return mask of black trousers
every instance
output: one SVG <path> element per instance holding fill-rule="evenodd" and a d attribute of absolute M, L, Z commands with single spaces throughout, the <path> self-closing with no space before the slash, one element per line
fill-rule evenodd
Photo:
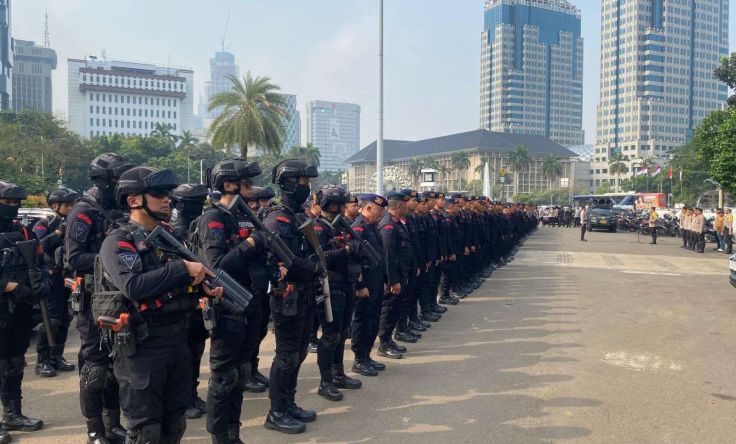
<path fill-rule="evenodd" d="M 657 240 L 657 231 L 655 226 L 654 228 L 650 228 L 651 232 L 652 243 L 656 244 Z"/>
<path fill-rule="evenodd" d="M 293 404 L 297 386 L 297 380 L 300 367 L 307 355 L 307 350 L 313 327 L 316 311 L 313 291 L 308 290 L 299 292 L 296 315 L 291 316 L 284 316 L 282 307 L 283 301 L 280 297 L 270 296 L 272 315 L 274 322 L 276 345 L 276 354 L 270 372 L 269 397 L 271 402 L 271 409 L 275 411 L 283 411 Z"/>
<path fill-rule="evenodd" d="M 190 363 L 191 371 L 191 399 L 194 400 L 198 395 L 197 388 L 198 390 L 201 362 L 205 347 L 206 341 L 210 334 L 205 327 L 201 309 L 194 309 L 191 315 L 187 337 L 187 341 L 191 357 Z"/>
<path fill-rule="evenodd" d="M 226 434 L 229 426 L 240 422 L 245 384 L 252 374 L 251 369 L 252 358 L 260 343 L 260 335 L 262 319 L 261 301 L 255 293 L 245 312 L 245 320 L 236 318 L 222 311 L 218 311 L 217 318 L 217 325 L 210 334 L 210 366 L 211 374 L 209 382 L 207 398 L 207 431 L 214 435 Z"/>
<path fill-rule="evenodd" d="M 379 325 L 384 294 L 383 282 L 379 279 L 370 283 L 368 287 L 370 297 L 362 299 L 356 299 L 354 315 L 352 322 L 351 333 L 351 349 L 355 356 L 355 360 L 359 362 L 364 362 L 368 360 L 373 346 L 378 334 Z"/>
<path fill-rule="evenodd" d="M 24 357 L 30 343 L 31 332 L 34 325 L 31 305 L 26 303 L 15 304 L 13 312 L 10 316 L 3 316 L 4 320 L 0 320 L 0 365 L 4 370 L 4 375 L 1 380 L 0 396 L 3 402 L 21 400 L 21 388 L 25 364 Z"/>
<path fill-rule="evenodd" d="M 51 292 L 48 299 L 49 312 L 51 323 L 51 327 L 56 345 L 54 349 L 49 346 L 45 330 L 45 326 L 41 324 L 36 350 L 38 354 L 38 359 L 40 363 L 52 356 L 58 355 L 62 355 L 68 336 L 68 332 L 71 321 L 71 317 L 69 305 L 70 290 L 64 286 L 63 276 L 58 272 L 54 272 L 51 276 Z"/>
<path fill-rule="evenodd" d="M 123 413 L 128 423 L 128 443 L 178 443 L 183 435 L 186 428 L 184 413 L 190 402 L 190 356 L 185 333 L 145 339 L 136 345 L 136 354 L 131 357 L 116 355 L 114 362 L 114 373 L 120 385 L 120 402 Z"/>
<path fill-rule="evenodd" d="M 330 284 L 331 295 L 330 300 L 333 316 L 333 322 L 328 323 L 323 305 L 317 308 L 322 330 L 322 334 L 319 340 L 317 354 L 317 361 L 322 382 L 332 382 L 332 366 L 343 366 L 345 344 L 351 333 L 351 325 L 356 297 L 353 290 L 350 286 L 336 285 Z"/>
<path fill-rule="evenodd" d="M 696 237 L 696 251 L 699 253 L 703 253 L 705 248 L 705 238 L 704 233 L 695 233 Z"/>
<path fill-rule="evenodd" d="M 88 308 L 77 314 L 77 328 L 80 334 L 81 342 L 78 357 L 78 367 L 80 374 L 80 404 L 83 416 L 89 419 L 100 418 L 104 410 L 116 410 L 120 408 L 118 383 L 112 370 L 112 361 L 109 348 L 102 340 L 99 328 L 92 320 L 90 309 Z"/>
<path fill-rule="evenodd" d="M 401 284 L 402 290 L 398 295 L 394 295 L 389 292 L 385 293 L 383 298 L 382 307 L 379 324 L 379 329 L 378 336 L 383 344 L 384 343 L 390 341 L 400 315 L 402 300 L 407 291 L 407 282 L 403 281 Z"/>
<path fill-rule="evenodd" d="M 585 239 L 585 234 L 587 230 L 587 224 L 582 224 L 581 227 L 581 235 L 580 239 L 583 240 Z"/>
<path fill-rule="evenodd" d="M 447 297 L 450 293 L 455 284 L 456 279 L 457 275 L 458 263 L 457 261 L 451 261 L 447 260 L 449 261 L 443 266 L 441 280 L 440 285 L 441 297 Z"/>
<path fill-rule="evenodd" d="M 420 289 L 419 305 L 422 313 L 428 312 L 436 302 L 436 293 L 433 295 L 433 278 L 437 271 L 437 267 L 434 260 L 425 274 L 423 272 L 423 278 L 420 283 Z"/>

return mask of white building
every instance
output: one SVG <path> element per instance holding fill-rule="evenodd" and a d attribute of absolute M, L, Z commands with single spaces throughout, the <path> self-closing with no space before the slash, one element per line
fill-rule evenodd
<path fill-rule="evenodd" d="M 360 150 L 360 106 L 355 104 L 320 101 L 312 101 L 307 104 L 307 142 L 318 148 L 321 154 L 320 163 L 320 170 L 328 171 L 347 170 L 345 160 Z"/>
<path fill-rule="evenodd" d="M 301 146 L 301 119 L 299 110 L 298 112 L 297 95 L 283 94 L 286 104 L 286 112 L 287 116 L 284 122 L 285 137 L 283 143 L 283 152 L 295 146 Z"/>
<path fill-rule="evenodd" d="M 95 57 L 89 57 L 83 60 L 77 59 L 68 59 L 69 122 L 70 128 L 83 137 L 109 136 L 114 134 L 129 135 L 147 135 L 158 125 L 168 125 L 173 134 L 179 135 L 184 131 L 192 129 L 193 103 L 193 92 L 192 88 L 193 70 L 158 66 L 134 62 L 99 60 Z"/>
<path fill-rule="evenodd" d="M 203 119 L 205 127 L 208 128 L 219 115 L 223 111 L 219 108 L 212 111 L 207 111 L 210 102 L 217 94 L 231 90 L 233 85 L 229 75 L 238 79 L 240 74 L 239 66 L 235 64 L 235 56 L 231 53 L 223 50 L 216 52 L 214 57 L 209 59 L 210 69 L 210 78 L 205 84 L 205 97 L 203 109 L 199 112 Z"/>
<path fill-rule="evenodd" d="M 632 173 L 643 158 L 662 164 L 667 162 L 671 148 L 690 142 L 694 132 L 709 112 L 720 107 L 727 98 L 727 87 L 714 77 L 713 72 L 720 63 L 720 58 L 728 55 L 728 30 L 729 0 L 631 0 L 624 2 L 617 0 L 602 0 L 600 101 L 597 112 L 596 144 L 592 162 L 593 178 L 596 188 L 605 181 L 614 182 L 614 177 L 607 173 L 610 158 L 619 154 L 629 159 L 629 163 Z"/>
<path fill-rule="evenodd" d="M 486 0 L 481 47 L 481 112 L 480 127 L 489 131 L 544 136 L 564 146 L 583 144 L 582 115 L 583 83 L 583 40 L 581 36 L 581 14 L 579 9 L 566 0 Z"/>

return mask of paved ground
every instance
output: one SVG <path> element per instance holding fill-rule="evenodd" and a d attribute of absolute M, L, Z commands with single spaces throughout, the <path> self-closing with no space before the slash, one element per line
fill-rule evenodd
<path fill-rule="evenodd" d="M 450 440 L 472 443 L 621 442 L 735 442 L 736 384 L 733 375 L 736 364 L 736 291 L 729 286 L 727 256 L 710 251 L 700 256 L 679 248 L 679 239 L 664 238 L 656 247 L 630 233 L 591 233 L 586 244 L 577 240 L 578 230 L 542 227 L 527 242 L 512 264 L 498 271 L 479 291 L 449 311 L 404 360 L 389 362 L 389 369 L 379 378 L 364 378 L 364 389 L 347 393 L 343 402 L 331 403 L 316 396 L 317 373 L 312 354 L 300 380 L 299 404 L 317 410 L 321 416 L 303 435 L 292 437 L 265 431 L 261 426 L 268 404 L 265 396 L 247 395 L 243 434 L 248 443 L 308 443 L 367 442 L 444 443 Z M 56 443 L 83 442 L 83 428 L 78 406 L 76 373 L 42 380 L 30 373 L 24 383 L 26 412 L 43 417 L 48 427 L 33 434 L 16 434 L 19 442 Z M 190 422 L 185 442 L 206 443 L 203 419 Z M 273 342 L 269 335 L 264 358 L 269 366 Z M 69 358 L 76 354 L 76 341 L 69 346 Z M 29 355 L 29 374 L 36 357 Z"/>

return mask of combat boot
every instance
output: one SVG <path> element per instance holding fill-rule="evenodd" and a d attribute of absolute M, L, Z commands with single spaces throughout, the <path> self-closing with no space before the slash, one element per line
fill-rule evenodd
<path fill-rule="evenodd" d="M 87 431 L 87 444 L 110 444 L 110 442 L 107 438 L 105 434 L 105 428 L 104 423 L 101 417 L 91 418 L 86 419 Z"/>
<path fill-rule="evenodd" d="M 397 341 L 409 343 L 415 343 L 419 340 L 418 339 L 417 337 L 410 334 L 406 331 L 397 331 L 394 335 L 394 339 Z"/>
<path fill-rule="evenodd" d="M 390 347 L 398 351 L 399 353 L 404 354 L 408 352 L 408 350 L 406 347 L 398 345 L 397 343 L 392 340 L 394 339 L 389 339 L 388 343 Z"/>
<path fill-rule="evenodd" d="M 422 314 L 422 319 L 426 322 L 431 322 L 429 323 L 438 322 L 440 318 L 438 314 L 437 314 L 430 311 L 427 312 Z"/>
<path fill-rule="evenodd" d="M 42 377 L 53 377 L 57 375 L 56 370 L 54 367 L 49 351 L 38 353 L 38 358 L 35 369 L 36 374 Z"/>
<path fill-rule="evenodd" d="M 245 391 L 252 393 L 262 393 L 266 391 L 267 387 L 266 385 L 258 381 L 255 377 L 251 376 L 246 382 L 244 387 Z"/>
<path fill-rule="evenodd" d="M 259 382 L 267 387 L 269 387 L 269 378 L 261 373 L 260 373 L 258 369 L 259 359 L 255 359 L 254 365 L 252 365 L 252 374 L 253 378 Z"/>
<path fill-rule="evenodd" d="M 353 372 L 361 375 L 370 377 L 374 377 L 378 375 L 378 371 L 371 365 L 369 361 L 365 360 L 356 360 L 351 368 Z"/>
<path fill-rule="evenodd" d="M 318 390 L 318 394 L 324 398 L 331 401 L 341 401 L 343 398 L 343 394 L 339 391 L 337 387 L 333 382 L 329 381 L 321 381 Z"/>
<path fill-rule="evenodd" d="M 10 443 L 12 439 L 8 431 L 0 427 L 0 444 L 3 444 Z"/>
<path fill-rule="evenodd" d="M 362 388 L 362 382 L 357 379 L 351 378 L 345 374 L 343 365 L 333 365 L 332 370 L 333 380 L 336 387 L 342 389 L 348 389 L 352 390 Z"/>
<path fill-rule="evenodd" d="M 368 360 L 369 364 L 377 371 L 380 372 L 384 371 L 386 369 L 386 365 L 380 362 L 373 360 L 369 355 Z"/>
<path fill-rule="evenodd" d="M 305 423 L 314 422 L 317 417 L 317 413 L 313 410 L 306 410 L 300 407 L 296 404 L 292 402 L 292 403 L 287 409 L 287 413 L 293 418 L 301 422 Z"/>
<path fill-rule="evenodd" d="M 56 345 L 52 350 L 52 354 L 51 358 L 52 364 L 55 369 L 60 372 L 67 372 L 75 370 L 75 365 L 69 362 L 65 359 L 63 355 L 64 349 L 64 345 Z"/>
<path fill-rule="evenodd" d="M 266 418 L 264 425 L 265 429 L 273 430 L 288 434 L 298 434 L 302 433 L 307 429 L 304 423 L 293 418 L 285 411 L 280 411 L 270 410 Z"/>
<path fill-rule="evenodd" d="M 452 298 L 451 298 L 449 294 L 445 294 L 440 297 L 439 302 L 440 304 L 449 305 L 457 305 L 458 301 L 456 299 Z"/>
<path fill-rule="evenodd" d="M 232 424 L 228 425 L 228 430 L 227 434 L 229 439 L 229 444 L 245 444 L 240 438 L 240 423 Z"/>
<path fill-rule="evenodd" d="M 120 410 L 118 409 L 111 410 L 105 409 L 103 412 L 103 420 L 105 424 L 105 428 L 107 432 L 107 436 L 109 440 L 119 442 L 125 442 L 127 435 L 127 430 L 120 424 Z"/>
<path fill-rule="evenodd" d="M 35 431 L 40 430 L 43 426 L 43 420 L 32 418 L 27 417 L 22 414 L 21 400 L 2 400 L 3 408 L 2 427 L 10 431 Z"/>
<path fill-rule="evenodd" d="M 391 359 L 400 359 L 404 356 L 402 353 L 392 347 L 387 343 L 381 342 L 378 349 L 377 354 L 380 356 L 385 357 Z"/>

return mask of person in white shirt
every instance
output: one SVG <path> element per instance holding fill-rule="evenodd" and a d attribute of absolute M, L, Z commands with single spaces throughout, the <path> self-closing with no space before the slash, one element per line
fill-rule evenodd
<path fill-rule="evenodd" d="M 580 216 L 581 230 L 581 236 L 580 240 L 582 241 L 586 241 L 585 237 L 585 233 L 587 229 L 588 219 L 588 210 L 587 205 L 580 210 L 579 218 Z"/>

